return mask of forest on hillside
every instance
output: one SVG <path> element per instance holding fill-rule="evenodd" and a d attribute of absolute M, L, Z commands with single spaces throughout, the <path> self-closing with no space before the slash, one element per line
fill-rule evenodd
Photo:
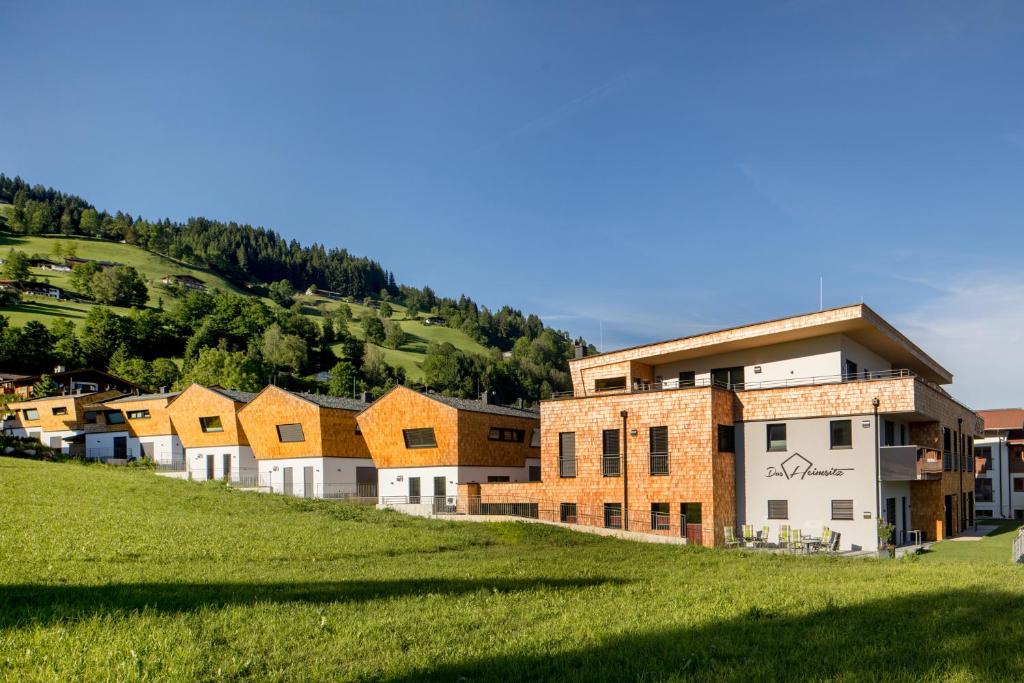
<path fill-rule="evenodd" d="M 438 296 L 430 287 L 399 286 L 394 275 L 376 261 L 322 245 L 303 246 L 266 228 L 194 217 L 182 223 L 101 211 L 80 197 L 0 174 L 0 201 L 14 205 L 1 229 L 17 234 L 83 236 L 127 243 L 213 271 L 255 294 L 268 294 L 277 304 L 271 307 L 257 298 L 228 294 L 186 293 L 174 311 L 137 308 L 125 316 L 100 306 L 92 309 L 79 329 L 66 320 L 50 329 L 37 322 L 18 328 L 0 320 L 0 367 L 17 371 L 43 372 L 56 361 L 69 366 L 84 364 L 107 368 L 147 387 L 197 382 L 247 389 L 269 382 L 343 395 L 366 389 L 377 394 L 406 379 L 403 372 L 384 363 L 379 347 L 402 343 L 387 306 L 360 321 L 368 343 L 353 338 L 347 328 L 352 312 L 343 304 L 335 316 L 319 322 L 302 315 L 292 296 L 310 285 L 356 299 L 370 298 L 401 303 L 411 316 L 427 311 L 492 350 L 485 356 L 467 353 L 449 344 L 431 344 L 423 361 L 424 381 L 431 389 L 469 398 L 485 387 L 506 403 L 521 400 L 530 403 L 570 387 L 567 364 L 578 344 L 591 349 L 582 338 L 573 341 L 567 333 L 545 327 L 539 317 L 507 306 L 493 312 L 464 295 L 456 299 Z M 330 372 L 329 382 L 311 379 L 312 374 Z M 179 369 L 174 358 L 185 359 Z"/>

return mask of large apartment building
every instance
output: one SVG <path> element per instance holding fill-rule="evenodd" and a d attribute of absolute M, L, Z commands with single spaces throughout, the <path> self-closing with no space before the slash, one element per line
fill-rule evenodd
<path fill-rule="evenodd" d="M 864 304 L 855 305 L 728 329 L 571 360 L 572 394 L 541 403 L 541 483 L 483 483 L 463 489 L 482 504 L 524 504 L 533 515 L 558 521 L 686 536 L 690 542 L 719 546 L 727 528 L 749 523 L 775 537 L 782 525 L 817 533 L 825 526 L 841 533 L 843 549 L 875 549 L 879 516 L 894 525 L 897 541 L 919 536 L 932 540 L 957 533 L 974 521 L 973 439 L 982 435 L 981 419 L 941 388 L 952 382 L 952 374 Z"/>
<path fill-rule="evenodd" d="M 1009 408 L 978 411 L 984 422 L 984 436 L 975 442 L 977 516 L 987 518 L 1024 519 L 1024 409 Z"/>

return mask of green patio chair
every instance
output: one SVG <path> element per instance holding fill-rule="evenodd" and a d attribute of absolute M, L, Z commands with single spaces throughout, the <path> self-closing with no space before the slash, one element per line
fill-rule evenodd
<path fill-rule="evenodd" d="M 827 549 L 831 542 L 831 537 L 834 532 L 828 527 L 824 527 L 822 531 L 821 539 L 820 544 L 818 549 Z"/>
<path fill-rule="evenodd" d="M 759 541 L 761 546 L 767 548 L 769 545 L 770 527 L 767 525 L 763 525 Z"/>
<path fill-rule="evenodd" d="M 838 532 L 833 532 L 831 535 L 830 542 L 829 546 L 826 548 L 826 552 L 833 555 L 838 554 L 839 550 L 839 545 L 841 534 Z"/>
<path fill-rule="evenodd" d="M 789 525 L 780 525 L 778 535 L 778 547 L 786 550 L 789 546 L 790 538 L 790 529 Z"/>
<path fill-rule="evenodd" d="M 750 547 L 754 546 L 756 539 L 752 525 L 748 524 L 744 524 L 742 527 L 742 535 L 745 546 Z"/>
<path fill-rule="evenodd" d="M 736 538 L 734 528 L 729 525 L 724 526 L 725 546 L 727 548 L 739 547 L 741 541 Z"/>
<path fill-rule="evenodd" d="M 806 546 L 802 538 L 801 529 L 790 529 L 790 536 L 789 549 L 795 553 L 805 551 Z"/>

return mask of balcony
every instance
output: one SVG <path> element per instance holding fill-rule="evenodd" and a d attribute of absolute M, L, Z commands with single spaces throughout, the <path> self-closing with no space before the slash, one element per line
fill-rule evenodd
<path fill-rule="evenodd" d="M 938 451 L 914 445 L 884 446 L 880 448 L 881 481 L 908 481 L 941 479 L 944 464 Z"/>
<path fill-rule="evenodd" d="M 606 454 L 602 456 L 602 473 L 604 477 L 617 477 L 621 475 L 621 456 L 618 454 Z"/>

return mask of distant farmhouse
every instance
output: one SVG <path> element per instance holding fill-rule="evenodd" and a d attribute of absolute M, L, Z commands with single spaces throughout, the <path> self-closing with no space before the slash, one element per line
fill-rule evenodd
<path fill-rule="evenodd" d="M 448 323 L 445 318 L 438 316 L 431 316 L 423 319 L 423 324 L 429 326 L 444 326 Z"/>
<path fill-rule="evenodd" d="M 14 280 L 4 279 L 0 281 L 0 291 L 12 291 L 39 296 L 45 296 L 50 298 L 59 299 L 63 298 L 63 291 L 59 288 L 45 283 L 29 282 L 25 282 Z"/>
<path fill-rule="evenodd" d="M 321 289 L 311 284 L 307 289 L 305 293 L 310 296 L 314 295 L 336 300 L 340 300 L 344 298 L 344 295 L 338 292 Z"/>
<path fill-rule="evenodd" d="M 73 394 L 103 391 L 117 391 L 125 393 L 133 393 L 141 391 L 141 387 L 133 383 L 103 371 L 91 368 L 87 368 L 68 371 L 62 366 L 56 366 L 51 375 L 62 394 Z M 23 375 L 4 373 L 0 375 L 0 394 L 14 394 L 26 399 L 32 397 L 32 386 L 41 380 L 42 375 Z"/>
<path fill-rule="evenodd" d="M 40 269 L 61 272 L 69 272 L 72 270 L 72 266 L 65 263 L 56 262 L 43 258 L 34 258 L 29 261 L 30 267 Z"/>
<path fill-rule="evenodd" d="M 164 285 L 173 286 L 179 286 L 189 290 L 200 291 L 205 291 L 207 287 L 206 283 L 196 277 L 189 275 L 167 275 L 160 280 Z"/>

